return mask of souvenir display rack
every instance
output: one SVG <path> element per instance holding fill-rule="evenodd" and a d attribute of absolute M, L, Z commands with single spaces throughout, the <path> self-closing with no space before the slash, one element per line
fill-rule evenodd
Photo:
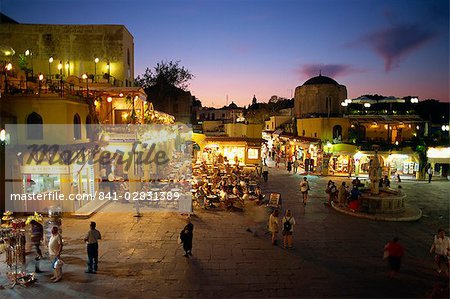
<path fill-rule="evenodd" d="M 32 273 L 27 273 L 24 271 L 26 264 L 25 248 L 26 242 L 25 221 L 21 219 L 9 219 L 12 218 L 12 213 L 8 215 L 8 227 L 5 225 L 0 228 L 0 252 L 5 252 L 6 263 L 8 267 L 7 276 L 10 282 L 9 287 L 13 288 L 16 284 L 27 286 L 35 281 L 34 274 Z"/>

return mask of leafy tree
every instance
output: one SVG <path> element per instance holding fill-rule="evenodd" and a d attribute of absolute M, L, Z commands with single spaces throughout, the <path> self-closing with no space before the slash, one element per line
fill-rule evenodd
<path fill-rule="evenodd" d="M 162 61 L 157 63 L 156 67 L 152 70 L 153 69 L 146 68 L 145 72 L 142 76 L 138 76 L 135 81 L 136 81 L 137 85 L 142 87 L 145 89 L 149 88 L 153 86 L 158 86 L 161 88 L 176 87 L 186 91 L 188 86 L 188 81 L 194 78 L 194 76 L 189 70 L 184 67 L 179 65 L 180 61 Z"/>

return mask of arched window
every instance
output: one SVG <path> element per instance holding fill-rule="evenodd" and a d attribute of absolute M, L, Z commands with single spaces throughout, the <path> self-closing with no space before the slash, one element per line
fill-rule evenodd
<path fill-rule="evenodd" d="M 77 112 L 74 116 L 73 120 L 74 128 L 74 139 L 81 139 L 81 122 L 80 117 Z"/>
<path fill-rule="evenodd" d="M 335 125 L 333 128 L 333 141 L 334 139 L 338 140 L 341 140 L 342 138 L 342 127 L 339 125 Z"/>
<path fill-rule="evenodd" d="M 89 139 L 91 139 L 92 127 L 91 123 L 92 123 L 90 115 L 89 114 L 86 118 L 86 137 Z"/>
<path fill-rule="evenodd" d="M 43 121 L 42 117 L 38 114 L 34 112 L 27 117 L 27 139 L 43 140 Z"/>

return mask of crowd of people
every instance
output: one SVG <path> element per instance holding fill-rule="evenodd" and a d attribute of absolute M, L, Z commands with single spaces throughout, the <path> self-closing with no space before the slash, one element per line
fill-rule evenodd
<path fill-rule="evenodd" d="M 330 206 L 332 202 L 336 204 L 340 207 L 347 207 L 355 211 L 359 210 L 361 203 L 360 199 L 362 194 L 362 189 L 367 186 L 357 177 L 351 181 L 351 187 L 344 181 L 337 185 L 333 180 L 329 180 L 325 191 L 327 194 L 327 202 Z M 386 174 L 379 182 L 379 188 L 385 189 L 390 187 L 390 180 Z"/>
<path fill-rule="evenodd" d="M 260 172 L 257 167 L 246 170 L 237 163 L 233 165 L 222 159 L 223 163 L 208 164 L 204 161 L 193 166 L 193 198 L 203 209 L 208 209 L 220 206 L 224 206 L 228 209 L 232 209 L 236 207 L 240 208 L 244 208 L 244 202 L 249 200 L 261 204 L 265 198 L 257 181 L 260 176 L 267 175 L 268 170 L 264 168 Z"/>

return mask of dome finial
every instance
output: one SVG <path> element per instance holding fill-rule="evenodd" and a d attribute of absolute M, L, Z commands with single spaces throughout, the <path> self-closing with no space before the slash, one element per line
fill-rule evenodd
<path fill-rule="evenodd" d="M 319 76 L 321 76 L 321 68 L 319 71 Z"/>

